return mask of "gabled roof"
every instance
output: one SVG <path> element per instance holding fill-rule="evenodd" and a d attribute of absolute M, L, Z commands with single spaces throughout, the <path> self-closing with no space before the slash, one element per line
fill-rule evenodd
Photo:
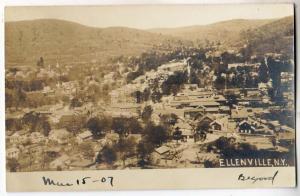
<path fill-rule="evenodd" d="M 282 128 L 281 129 L 288 132 L 292 132 L 292 133 L 296 130 L 288 126 L 284 125 L 280 127 Z"/>
<path fill-rule="evenodd" d="M 208 112 L 218 112 L 219 111 L 219 107 L 213 107 L 211 108 L 206 108 L 205 111 Z"/>
<path fill-rule="evenodd" d="M 192 129 L 191 125 L 190 125 L 187 123 L 181 122 L 179 122 L 175 124 L 174 127 L 178 127 L 180 129 Z"/>
<path fill-rule="evenodd" d="M 92 136 L 92 133 L 88 130 L 85 131 L 77 135 L 79 137 L 83 139 L 87 138 Z"/>
<path fill-rule="evenodd" d="M 216 119 L 215 116 L 214 116 L 210 114 L 207 114 L 203 116 L 202 117 L 199 121 L 200 122 L 204 121 L 203 120 L 208 118 L 209 119 L 212 121 L 214 121 Z"/>
<path fill-rule="evenodd" d="M 160 154 L 163 154 L 170 151 L 170 148 L 166 146 L 162 146 L 160 147 L 155 149 L 156 152 Z"/>

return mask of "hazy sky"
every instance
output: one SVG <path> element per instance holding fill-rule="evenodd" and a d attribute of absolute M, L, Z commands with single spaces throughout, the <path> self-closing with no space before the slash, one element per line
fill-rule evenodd
<path fill-rule="evenodd" d="M 6 7 L 5 12 L 5 20 L 9 21 L 28 20 L 44 18 L 52 18 L 72 21 L 80 23 L 85 25 L 99 27 L 120 26 L 124 26 L 143 29 L 165 27 L 174 27 L 196 25 L 208 24 L 220 21 L 235 19 L 256 19 L 279 18 L 286 16 L 293 15 L 293 8 L 291 4 L 249 4 L 247 5 L 244 4 L 240 5 L 207 5 L 197 6 L 193 5 L 177 6 L 174 5 L 170 6 L 164 5 L 156 6 L 152 5 L 146 6 L 142 6 L 138 5 L 134 6 L 82 6 L 30 7 Z"/>

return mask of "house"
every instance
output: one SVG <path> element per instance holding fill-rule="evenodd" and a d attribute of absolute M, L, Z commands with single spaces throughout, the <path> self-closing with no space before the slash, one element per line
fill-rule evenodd
<path fill-rule="evenodd" d="M 230 112 L 230 107 L 228 106 L 219 106 L 219 110 L 222 114 L 223 113 L 229 114 Z"/>
<path fill-rule="evenodd" d="M 43 145 L 39 144 L 31 144 L 33 145 L 29 145 L 24 148 L 22 152 L 23 153 L 29 154 L 31 155 L 40 156 L 44 151 L 45 147 Z"/>
<path fill-rule="evenodd" d="M 277 138 L 279 142 L 279 145 L 284 146 L 288 146 L 295 143 L 295 138 L 296 140 L 295 134 L 295 130 L 292 128 L 285 125 L 284 124 L 281 128 L 281 132 L 277 133 Z"/>
<path fill-rule="evenodd" d="M 13 134 L 9 137 L 9 141 L 14 144 L 17 144 L 25 142 L 27 139 L 27 134 L 28 132 L 24 130 L 20 131 L 18 131 Z"/>
<path fill-rule="evenodd" d="M 211 107 L 209 108 L 205 108 L 205 111 L 206 113 L 217 114 L 219 113 L 219 107 Z"/>
<path fill-rule="evenodd" d="M 11 148 L 6 149 L 6 157 L 12 159 L 12 158 L 17 159 L 19 157 L 20 151 L 19 149 L 15 147 L 11 147 Z"/>
<path fill-rule="evenodd" d="M 77 135 L 76 138 L 78 143 L 81 143 L 85 141 L 91 140 L 93 135 L 92 135 L 91 131 L 87 130 L 85 130 L 85 131 Z"/>
<path fill-rule="evenodd" d="M 196 100 L 190 103 L 189 105 L 192 107 L 197 107 L 201 106 L 207 108 L 218 108 L 220 105 L 221 104 L 215 101 L 211 101 L 208 99 L 200 99 L 202 100 L 198 99 L 200 100 Z"/>
<path fill-rule="evenodd" d="M 133 113 L 137 113 L 139 114 L 141 110 L 141 106 L 140 104 L 130 103 L 118 103 L 120 104 L 115 104 L 111 106 L 113 108 L 111 109 L 115 111 L 126 112 Z"/>
<path fill-rule="evenodd" d="M 66 140 L 69 138 L 70 133 L 65 129 L 54 129 L 50 131 L 48 139 L 57 142 L 59 144 L 65 144 L 69 141 Z"/>
<path fill-rule="evenodd" d="M 215 116 L 214 116 L 210 114 L 206 114 L 206 115 L 200 117 L 199 115 L 200 118 L 196 118 L 195 120 L 198 120 L 198 124 L 208 124 L 208 125 L 214 121 L 215 120 Z"/>
<path fill-rule="evenodd" d="M 45 139 L 44 135 L 39 132 L 32 132 L 29 137 L 30 137 L 31 143 L 35 144 L 36 143 L 43 142 Z"/>
<path fill-rule="evenodd" d="M 51 163 L 50 161 L 49 167 L 52 169 L 57 169 L 55 170 L 62 169 L 67 169 L 69 164 L 70 164 L 71 160 L 70 160 L 69 156 L 65 155 L 63 155 L 53 161 Z"/>
<path fill-rule="evenodd" d="M 174 125 L 175 129 L 179 129 L 181 131 L 181 135 L 183 140 L 186 141 L 190 139 L 193 139 L 194 134 L 192 126 L 185 122 L 179 122 Z"/>
<path fill-rule="evenodd" d="M 245 120 L 241 121 L 238 125 L 238 131 L 239 133 L 254 134 L 256 130 L 254 126 L 247 121 Z"/>
<path fill-rule="evenodd" d="M 246 108 L 235 108 L 237 109 L 232 109 L 231 112 L 231 118 L 238 121 L 247 120 L 249 115 Z"/>
<path fill-rule="evenodd" d="M 296 130 L 290 127 L 285 125 L 282 125 L 281 127 L 281 131 L 286 132 L 290 132 L 292 133 Z"/>
<path fill-rule="evenodd" d="M 166 154 L 170 152 L 170 148 L 166 146 L 162 146 L 160 147 L 155 149 L 154 151 L 160 155 Z"/>
<path fill-rule="evenodd" d="M 202 107 L 198 107 L 200 108 L 192 108 L 184 109 L 184 118 L 189 119 L 193 119 L 198 115 L 204 115 L 205 109 Z"/>
<path fill-rule="evenodd" d="M 224 117 L 224 118 L 214 120 L 214 121 L 210 123 L 210 126 L 213 131 L 228 131 L 228 118 Z"/>
<path fill-rule="evenodd" d="M 268 123 L 267 123 L 270 128 L 271 129 L 277 132 L 281 130 L 281 123 L 280 125 L 279 121 L 275 120 L 273 121 L 268 121 Z"/>

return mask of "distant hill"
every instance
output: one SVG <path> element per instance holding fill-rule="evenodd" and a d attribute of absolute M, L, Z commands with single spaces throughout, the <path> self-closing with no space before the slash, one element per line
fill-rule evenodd
<path fill-rule="evenodd" d="M 42 55 L 45 60 L 45 64 L 58 62 L 79 62 L 102 61 L 108 58 L 123 55 L 138 55 L 155 47 L 160 47 L 165 46 L 174 47 L 182 43 L 178 39 L 149 32 L 140 30 L 122 27 L 102 28 L 94 28 L 71 22 L 53 19 L 40 19 L 40 20 L 9 22 L 5 22 L 5 39 L 6 65 L 27 64 L 36 64 L 38 58 Z"/>
<path fill-rule="evenodd" d="M 280 19 L 258 20 L 247 20 L 241 19 L 225 21 L 203 26 L 196 26 L 176 28 L 141 30 L 123 27 L 100 28 L 88 27 L 77 23 L 53 19 L 44 19 L 28 21 L 10 22 L 5 22 L 5 60 L 6 66 L 13 65 L 35 65 L 39 57 L 43 56 L 46 65 L 50 63 L 65 63 L 80 62 L 84 63 L 91 62 L 104 62 L 110 58 L 123 55 L 127 56 L 138 55 L 149 50 L 162 51 L 170 50 L 176 47 L 184 45 L 190 45 L 191 42 L 198 43 L 205 43 L 208 41 L 220 41 L 226 46 L 228 45 L 241 46 L 246 43 L 250 44 L 255 53 L 274 52 L 284 52 L 289 53 L 293 50 L 292 46 L 294 33 L 293 18 L 290 17 Z"/>
<path fill-rule="evenodd" d="M 287 54 L 293 56 L 294 50 L 294 20 L 293 16 L 289 16 L 266 24 L 255 29 L 245 31 L 241 33 L 242 40 L 248 43 L 251 47 L 254 53 L 262 54 L 271 52 L 276 53 L 282 53 Z"/>
<path fill-rule="evenodd" d="M 274 19 L 262 20 L 254 20 L 236 19 L 234 20 L 224 21 L 208 25 L 198 26 L 194 26 L 174 28 L 151 29 L 150 32 L 154 32 L 159 33 L 165 35 L 171 35 L 175 37 L 179 37 L 183 39 L 200 42 L 205 42 L 205 40 L 217 42 L 220 41 L 226 44 L 227 43 L 232 44 L 232 42 L 239 40 L 241 31 L 253 28 L 257 28 L 264 25 L 274 21 Z"/>

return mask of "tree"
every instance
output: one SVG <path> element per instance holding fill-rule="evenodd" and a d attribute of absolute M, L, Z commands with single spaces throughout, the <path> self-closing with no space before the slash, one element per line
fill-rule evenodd
<path fill-rule="evenodd" d="M 177 71 L 172 75 L 167 78 L 168 79 L 164 81 L 161 86 L 162 92 L 165 95 L 170 95 L 172 92 L 175 95 L 181 88 L 184 83 L 188 81 L 187 73 L 186 71 L 184 72 Z"/>
<path fill-rule="evenodd" d="M 150 120 L 151 118 L 151 117 L 153 110 L 151 106 L 149 105 L 145 107 L 142 113 L 142 119 L 146 122 Z"/>
<path fill-rule="evenodd" d="M 97 163 L 99 163 L 103 162 L 107 164 L 112 165 L 117 159 L 117 155 L 116 150 L 111 146 L 107 145 L 106 144 L 98 154 L 96 160 Z"/>
<path fill-rule="evenodd" d="M 142 132 L 142 128 L 139 122 L 136 118 L 128 118 L 126 121 L 126 126 L 129 132 L 129 133 L 136 134 L 140 133 Z"/>
<path fill-rule="evenodd" d="M 83 104 L 81 100 L 79 98 L 75 97 L 71 100 L 70 107 L 70 108 L 81 107 Z"/>
<path fill-rule="evenodd" d="M 224 89 L 225 87 L 225 79 L 222 75 L 221 77 L 221 74 L 218 74 L 216 80 L 214 82 L 215 87 L 218 89 Z"/>
<path fill-rule="evenodd" d="M 43 57 L 40 57 L 38 61 L 37 62 L 37 66 L 39 67 L 43 67 L 44 65 L 44 61 Z"/>
<path fill-rule="evenodd" d="M 149 162 L 149 158 L 152 151 L 153 153 L 154 147 L 155 146 L 151 143 L 147 141 L 143 140 L 142 140 L 138 143 L 137 148 L 137 152 L 139 160 L 140 158 L 139 165 L 142 167 L 147 163 Z"/>
<path fill-rule="evenodd" d="M 105 127 L 106 126 L 99 118 L 95 117 L 90 119 L 89 119 L 86 126 L 87 126 L 87 127 L 91 132 L 93 134 L 93 138 L 98 139 L 104 135 Z"/>
<path fill-rule="evenodd" d="M 226 98 L 228 102 L 229 107 L 232 108 L 234 104 L 235 105 L 238 103 L 237 98 L 238 97 L 234 94 L 230 94 L 226 96 Z"/>
<path fill-rule="evenodd" d="M 143 101 L 148 101 L 150 97 L 151 92 L 149 88 L 145 88 L 142 95 L 143 95 L 142 99 L 143 97 Z"/>
<path fill-rule="evenodd" d="M 27 113 L 23 116 L 22 121 L 24 124 L 24 126 L 27 126 L 31 132 L 33 132 L 37 131 L 41 133 L 45 136 L 48 136 L 51 129 L 50 123 L 48 122 L 48 118 L 42 114 L 31 111 L 32 112 Z"/>
<path fill-rule="evenodd" d="M 121 158 L 123 162 L 123 167 L 125 167 L 125 162 L 128 157 L 132 156 L 135 152 L 136 142 L 134 137 L 124 138 L 120 137 L 120 138 L 117 144 L 117 149 L 120 154 Z"/>
<path fill-rule="evenodd" d="M 182 139 L 182 131 L 180 131 L 180 130 L 177 126 L 174 133 L 173 132 L 173 137 L 177 142 L 178 144 L 178 140 Z"/>
<path fill-rule="evenodd" d="M 79 148 L 84 157 L 88 159 L 93 159 L 94 157 L 94 152 L 93 147 L 91 143 L 87 142 L 88 143 L 84 143 L 80 144 Z"/>
<path fill-rule="evenodd" d="M 48 136 L 50 131 L 51 131 L 51 127 L 49 122 L 48 121 L 44 121 L 42 125 L 43 129 L 42 130 L 42 134 L 47 137 Z"/>
<path fill-rule="evenodd" d="M 169 135 L 168 130 L 163 127 L 159 125 L 157 126 L 150 122 L 146 125 L 144 132 L 144 134 L 145 140 L 153 144 L 153 145 L 157 145 L 159 146 L 168 139 Z"/>
<path fill-rule="evenodd" d="M 199 138 L 200 136 L 201 141 L 204 141 L 206 139 L 208 131 L 209 131 L 210 126 L 208 122 L 203 122 L 205 123 L 199 123 L 196 128 L 196 134 Z"/>
<path fill-rule="evenodd" d="M 70 118 L 66 122 L 64 126 L 67 130 L 68 131 L 74 135 L 74 136 L 79 133 L 84 126 L 86 122 L 86 117 L 83 115 L 72 115 L 74 116 L 70 116 Z"/>
<path fill-rule="evenodd" d="M 176 114 L 172 113 L 170 114 L 165 114 L 160 116 L 160 120 L 161 124 L 165 127 L 170 127 L 172 125 L 174 126 L 176 123 L 178 119 L 178 116 Z"/>
<path fill-rule="evenodd" d="M 137 103 L 141 103 L 143 101 L 142 92 L 138 90 L 134 92 L 130 95 L 135 99 L 136 104 Z"/>
<path fill-rule="evenodd" d="M 215 141 L 215 146 L 219 149 L 221 150 L 231 148 L 232 146 L 230 141 L 229 138 L 223 136 L 219 138 Z"/>
<path fill-rule="evenodd" d="M 199 132 L 208 132 L 210 127 L 209 123 L 207 122 L 203 122 L 205 123 L 199 123 L 197 126 L 196 131 Z"/>
<path fill-rule="evenodd" d="M 7 167 L 10 172 L 16 172 L 19 167 L 20 166 L 18 162 L 15 158 L 10 158 L 12 159 L 7 159 Z"/>
<path fill-rule="evenodd" d="M 26 100 L 26 93 L 19 87 L 18 87 L 15 92 L 15 96 L 13 97 L 15 97 L 14 101 L 16 102 L 14 104 L 16 109 L 17 110 L 21 104 L 22 106 Z"/>
<path fill-rule="evenodd" d="M 129 133 L 128 126 L 127 128 L 126 123 L 127 119 L 125 118 L 120 117 L 118 118 L 114 118 L 112 122 L 112 129 L 121 137 L 127 136 Z"/>
<path fill-rule="evenodd" d="M 154 103 L 156 103 L 160 102 L 162 97 L 162 93 L 158 90 L 155 90 L 152 92 L 151 99 Z"/>
<path fill-rule="evenodd" d="M 264 83 L 268 82 L 269 78 L 268 69 L 267 64 L 266 66 L 265 61 L 261 61 L 261 63 L 258 70 L 258 74 L 259 82 L 263 82 Z"/>

